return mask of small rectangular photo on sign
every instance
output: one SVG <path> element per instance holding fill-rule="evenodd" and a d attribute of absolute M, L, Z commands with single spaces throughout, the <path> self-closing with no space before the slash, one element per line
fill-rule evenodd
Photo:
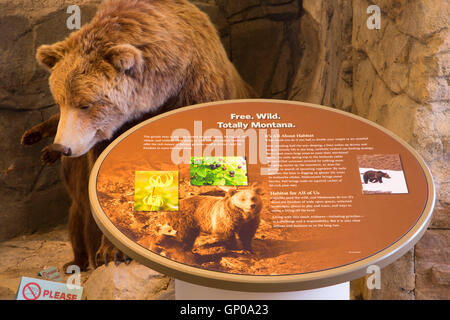
<path fill-rule="evenodd" d="M 134 209 L 136 211 L 178 211 L 179 207 L 178 201 L 179 197 L 178 171 L 135 171 L 135 178 Z"/>
<path fill-rule="evenodd" d="M 363 194 L 403 194 L 408 193 L 408 190 L 399 154 L 377 154 L 375 155 L 358 155 L 357 159 L 361 181 Z"/>
<path fill-rule="evenodd" d="M 237 157 L 191 157 L 190 170 L 190 181 L 192 186 L 203 186 L 207 185 L 218 186 L 244 186 L 248 185 L 247 166 L 245 157 L 235 156 Z"/>

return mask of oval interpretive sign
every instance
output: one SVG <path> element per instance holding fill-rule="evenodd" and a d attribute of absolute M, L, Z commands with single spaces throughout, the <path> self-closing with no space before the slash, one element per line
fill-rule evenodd
<path fill-rule="evenodd" d="M 316 288 L 351 280 L 364 275 L 370 265 L 385 266 L 401 256 L 419 240 L 430 221 L 435 197 L 434 187 L 430 173 L 423 161 L 412 148 L 385 129 L 369 121 L 346 112 L 306 103 L 272 100 L 233 100 L 182 108 L 153 118 L 131 129 L 114 141 L 100 156 L 91 172 L 90 199 L 94 217 L 104 234 L 121 250 L 138 261 L 156 270 L 186 281 L 219 288 L 247 291 L 284 291 Z"/>

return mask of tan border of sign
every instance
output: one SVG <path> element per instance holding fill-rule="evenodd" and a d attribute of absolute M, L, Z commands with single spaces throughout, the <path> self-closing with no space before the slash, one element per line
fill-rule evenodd
<path fill-rule="evenodd" d="M 280 100 L 257 99 L 245 100 L 230 100 L 196 105 L 182 108 L 159 115 L 141 123 L 123 134 L 107 147 L 97 160 L 91 172 L 89 184 L 89 194 L 92 212 L 95 220 L 102 231 L 111 242 L 119 249 L 135 260 L 157 271 L 187 282 L 216 288 L 249 292 L 273 292 L 296 291 L 324 287 L 352 280 L 367 275 L 367 266 L 376 265 L 382 268 L 393 262 L 411 249 L 424 234 L 431 219 L 435 201 L 435 189 L 431 174 L 423 159 L 418 155 L 416 151 L 405 142 L 386 129 L 368 120 L 344 111 L 322 106 L 300 102 Z M 371 256 L 351 264 L 321 271 L 291 275 L 273 275 L 267 276 L 234 274 L 214 271 L 198 268 L 174 261 L 152 252 L 133 241 L 120 232 L 112 223 L 101 207 L 97 197 L 97 176 L 102 163 L 111 150 L 120 142 L 133 132 L 157 120 L 175 113 L 220 104 L 241 103 L 243 102 L 266 102 L 279 103 L 318 108 L 342 114 L 372 125 L 387 134 L 400 143 L 413 154 L 421 166 L 426 177 L 428 190 L 427 202 L 421 216 L 413 227 L 402 237 L 390 246 Z"/>

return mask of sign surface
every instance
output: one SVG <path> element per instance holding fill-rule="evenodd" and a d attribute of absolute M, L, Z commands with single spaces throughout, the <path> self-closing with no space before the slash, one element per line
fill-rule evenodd
<path fill-rule="evenodd" d="M 384 266 L 405 253 L 419 239 L 430 219 L 434 200 L 434 188 L 429 170 L 412 148 L 383 128 L 359 117 L 329 108 L 301 103 L 271 100 L 237 100 L 183 108 L 151 119 L 128 131 L 109 146 L 99 158 L 92 172 L 90 184 L 90 196 L 94 216 L 101 229 L 119 249 L 148 266 L 188 281 L 224 288 L 239 289 L 245 284 L 252 283 L 251 291 L 308 289 L 345 281 L 363 275 L 368 265 L 375 264 Z M 136 197 L 157 209 L 151 211 L 136 211 Z M 137 184 L 134 177 L 140 172 L 155 174 L 141 181 Z M 159 209 L 173 202 L 174 192 L 178 193 L 179 207 L 172 205 L 170 209 Z M 167 172 L 177 172 L 178 182 L 170 181 Z"/>
<path fill-rule="evenodd" d="M 44 280 L 26 277 L 22 277 L 16 296 L 16 300 L 81 300 L 83 288 L 78 286 L 74 286 L 74 288 L 69 288 L 67 284 Z"/>

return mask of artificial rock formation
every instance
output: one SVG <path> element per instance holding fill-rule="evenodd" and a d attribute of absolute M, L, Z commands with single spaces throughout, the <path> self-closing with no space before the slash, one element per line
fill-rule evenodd
<path fill-rule="evenodd" d="M 54 267 L 58 270 L 64 281 L 68 281 L 70 275 L 65 274 L 63 268 L 64 264 L 72 259 L 72 252 L 67 229 L 59 227 L 49 232 L 20 236 L 0 243 L 0 250 L 2 257 L 0 264 L 0 300 L 13 300 L 23 276 L 40 279 L 39 272 L 50 267 Z M 101 267 L 94 270 L 79 273 L 80 284 L 83 288 L 82 299 L 93 300 L 165 300 L 174 299 L 174 281 L 170 278 L 133 261 L 128 265 L 123 263 L 117 266 L 113 263 Z"/>
<path fill-rule="evenodd" d="M 71 15 L 67 13 L 67 6 L 73 4 L 80 5 L 82 22 L 89 21 L 96 11 L 96 1 L 71 1 L 51 0 L 44 3 L 33 1 L 8 1 L 0 3 L 0 40 L 2 44 L 0 48 L 0 128 L 2 135 L 0 142 L 0 203 L 0 241 L 11 238 L 17 235 L 50 228 L 66 220 L 69 204 L 68 197 L 60 179 L 59 165 L 52 167 L 42 167 L 40 163 L 40 150 L 49 142 L 45 141 L 30 147 L 21 146 L 20 141 L 23 131 L 48 118 L 59 109 L 54 102 L 48 87 L 48 73 L 39 66 L 35 59 L 36 48 L 42 44 L 51 43 L 61 40 L 71 32 L 66 25 L 66 20 Z"/>
<path fill-rule="evenodd" d="M 449 207 L 450 197 L 448 185 L 448 167 L 449 155 L 448 144 L 450 131 L 449 118 L 449 76 L 450 72 L 449 45 L 449 2 L 436 0 L 428 1 L 416 0 L 414 1 L 353 1 L 353 25 L 352 36 L 353 58 L 353 101 L 352 112 L 376 122 L 395 133 L 417 150 L 429 167 L 433 175 L 437 194 L 437 201 L 430 229 L 412 251 L 399 261 L 383 270 L 382 275 L 386 284 L 379 290 L 363 293 L 363 297 L 386 299 L 449 299 L 450 289 L 444 280 L 427 281 L 434 274 L 435 279 L 444 279 L 449 276 L 448 269 L 441 267 L 449 264 L 448 256 L 449 244 Z M 371 4 L 379 5 L 382 11 L 381 30 L 369 30 L 366 26 L 366 9 Z"/>
<path fill-rule="evenodd" d="M 88 300 L 170 300 L 174 299 L 174 280 L 142 265 L 133 261 L 128 265 L 123 263 L 117 266 L 112 263 L 98 268 L 91 273 L 84 286 L 84 297 Z"/>

